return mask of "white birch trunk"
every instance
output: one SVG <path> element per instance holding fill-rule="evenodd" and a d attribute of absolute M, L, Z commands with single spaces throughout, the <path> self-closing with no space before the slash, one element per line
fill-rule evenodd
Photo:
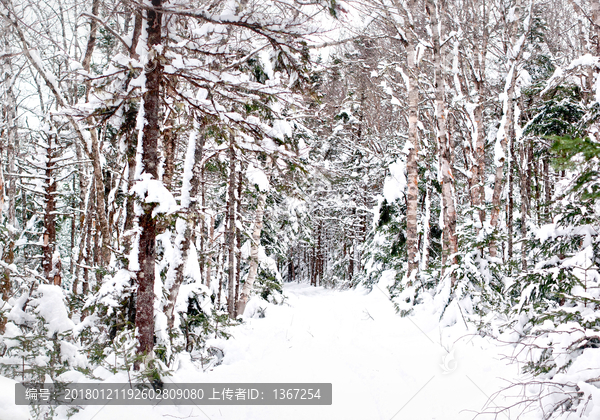
<path fill-rule="evenodd" d="M 248 300 L 258 273 L 259 260 L 258 257 L 260 245 L 260 239 L 263 226 L 263 220 L 267 193 L 263 191 L 260 194 L 256 211 L 253 231 L 250 256 L 250 267 L 248 276 L 243 286 L 237 305 L 237 314 L 243 315 Z"/>

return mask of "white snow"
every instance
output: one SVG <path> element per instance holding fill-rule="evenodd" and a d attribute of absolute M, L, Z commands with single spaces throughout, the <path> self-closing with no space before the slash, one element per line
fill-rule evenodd
<path fill-rule="evenodd" d="M 403 197 L 407 182 L 405 173 L 406 169 L 406 165 L 402 159 L 399 159 L 389 166 L 390 174 L 385 180 L 383 188 L 383 195 L 388 203 L 392 203 L 397 199 Z"/>
<path fill-rule="evenodd" d="M 145 172 L 138 181 L 132 186 L 132 192 L 138 194 L 136 195 L 146 203 L 155 203 L 159 204 L 153 209 L 153 216 L 159 213 L 171 214 L 180 209 L 170 191 L 166 188 L 162 182 L 151 178 L 153 176 Z"/>
<path fill-rule="evenodd" d="M 190 204 L 190 198 L 191 182 L 195 160 L 196 135 L 198 134 L 194 130 L 190 135 L 188 143 L 188 147 L 185 158 L 183 179 L 181 193 L 182 191 L 181 203 L 182 208 L 188 208 Z"/>
<path fill-rule="evenodd" d="M 246 172 L 246 176 L 250 183 L 256 185 L 260 191 L 264 192 L 269 191 L 270 188 L 269 181 L 265 173 L 261 169 L 256 167 L 251 163 L 250 163 L 247 168 Z"/>
<path fill-rule="evenodd" d="M 179 359 L 177 371 L 166 381 L 181 382 L 318 382 L 333 383 L 333 404 L 329 406 L 192 406 L 179 407 L 158 406 L 88 406 L 73 416 L 73 420 L 129 418 L 157 419 L 174 418 L 223 420 L 338 420 L 388 420 L 392 419 L 447 420 L 472 419 L 477 411 L 503 404 L 498 396 L 490 405 L 487 398 L 506 384 L 499 377 L 516 378 L 516 366 L 508 366 L 499 359 L 498 349 L 486 339 L 465 328 L 461 321 L 451 327 L 441 330 L 435 316 L 423 310 L 410 318 L 402 318 L 397 315 L 385 292 L 377 287 L 369 294 L 365 289 L 336 291 L 296 284 L 286 284 L 284 289 L 287 296 L 286 304 L 279 306 L 253 301 L 248 304 L 252 307 L 263 306 L 265 317 L 246 318 L 244 324 L 234 328 L 232 340 L 214 339 L 209 343 L 224 350 L 223 364 L 205 372 L 184 356 Z M 109 381 L 124 381 L 127 377 L 120 374 Z M 495 418 L 489 414 L 477 418 L 487 420 Z"/>
<path fill-rule="evenodd" d="M 569 65 L 567 69 L 570 70 L 578 66 L 597 66 L 600 62 L 600 58 L 598 57 L 592 56 L 592 55 L 588 53 L 572 61 Z"/>
<path fill-rule="evenodd" d="M 38 286 L 36 297 L 31 300 L 31 305 L 35 307 L 35 312 L 41 316 L 44 320 L 48 329 L 48 335 L 51 336 L 56 332 L 61 333 L 70 330 L 74 327 L 74 323 L 69 317 L 68 313 L 64 304 L 64 295 L 60 286 L 43 284 Z"/>
<path fill-rule="evenodd" d="M 28 420 L 32 418 L 30 415 L 29 410 L 27 406 L 19 406 L 15 405 L 15 387 L 16 381 L 0 376 L 0 420 Z"/>

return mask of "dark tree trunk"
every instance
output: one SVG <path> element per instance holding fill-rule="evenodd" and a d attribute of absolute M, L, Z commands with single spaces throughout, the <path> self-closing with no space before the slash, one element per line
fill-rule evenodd
<path fill-rule="evenodd" d="M 142 203 L 142 213 L 139 218 L 140 233 L 139 246 L 139 270 L 137 274 L 137 295 L 135 324 L 138 331 L 138 354 L 152 360 L 153 355 L 154 337 L 154 287 L 156 250 L 155 246 L 156 232 L 156 220 L 152 214 L 155 204 L 151 203 Z M 151 59 L 146 70 L 146 91 L 144 95 L 144 115 L 146 122 L 143 129 L 142 142 L 142 158 L 143 172 L 151 175 L 153 179 L 158 180 L 158 138 L 160 134 L 160 90 L 163 68 L 155 46 L 161 45 L 162 41 L 161 31 L 162 25 L 162 14 L 152 10 L 147 10 L 147 43 Z M 152 0 L 152 6 L 157 7 L 162 7 L 162 0 Z M 137 362 L 135 368 L 139 369 L 141 363 Z"/>
<path fill-rule="evenodd" d="M 205 272 L 206 262 L 206 240 L 207 236 L 206 221 L 206 201 L 205 197 L 206 193 L 205 188 L 204 167 L 199 168 L 200 190 L 201 198 L 200 196 L 201 204 L 201 208 L 200 213 L 198 216 L 198 221 L 200 224 L 200 236 L 199 240 L 200 250 L 200 262 L 199 260 L 200 271 L 202 274 L 202 278 L 206 285 L 206 276 Z"/>
<path fill-rule="evenodd" d="M 166 123 L 169 127 L 163 131 L 162 140 L 165 160 L 164 162 L 163 183 L 167 189 L 171 191 L 173 188 L 172 184 L 175 168 L 177 141 L 175 129 L 173 126 L 175 120 L 169 119 Z"/>
<path fill-rule="evenodd" d="M 50 134 L 47 139 L 45 178 L 45 185 L 44 200 L 45 204 L 44 219 L 43 250 L 43 255 L 42 264 L 44 276 L 50 284 L 54 282 L 53 269 L 53 256 L 56 237 L 55 212 L 56 210 L 55 202 L 56 188 L 56 183 L 54 179 L 54 170 L 53 170 L 55 151 L 55 134 Z"/>
<path fill-rule="evenodd" d="M 543 174 L 544 181 L 545 203 L 544 202 L 545 208 L 545 223 L 551 223 L 552 219 L 550 211 L 551 190 L 551 186 L 549 170 L 549 158 L 546 156 L 543 161 L 543 166 L 544 176 Z"/>
<path fill-rule="evenodd" d="M 7 152 L 8 186 L 3 185 L 1 192 L 3 196 L 5 187 L 8 199 L 7 218 L 7 224 L 15 228 L 16 220 L 16 185 L 15 154 L 18 149 L 16 144 L 17 140 L 17 123 L 16 118 L 17 108 L 16 99 L 11 85 L 6 87 L 7 100 L 5 105 L 6 131 L 5 135 L 7 139 Z M 12 287 L 10 273 L 10 269 L 4 268 L 2 271 L 2 277 L 0 281 L 0 296 L 2 300 L 6 302 L 12 294 Z M 8 245 L 2 256 L 3 260 L 9 265 L 14 262 L 14 242 L 15 236 L 12 230 L 8 230 Z M 4 315 L 0 315 L 0 334 L 4 333 L 7 319 Z M 0 178 L 0 182 L 5 181 Z M 21 204 L 25 207 L 25 202 Z M 22 222 L 26 223 L 25 218 Z M 7 76 L 6 83 L 9 77 Z"/>
<path fill-rule="evenodd" d="M 227 239 L 226 239 L 228 251 L 228 292 L 227 303 L 229 316 L 234 318 L 235 314 L 235 229 L 235 187 L 236 175 L 235 168 L 236 162 L 234 144 L 234 136 L 230 134 L 229 153 L 229 181 L 227 207 Z"/>
<path fill-rule="evenodd" d="M 507 173 L 508 193 L 507 212 L 506 210 L 507 222 L 507 229 L 508 233 L 507 242 L 507 259 L 510 260 L 513 254 L 513 235 L 514 231 L 513 224 L 514 192 L 513 168 L 514 164 L 514 144 L 512 136 L 510 137 L 509 154 L 509 160 L 507 163 Z"/>
<path fill-rule="evenodd" d="M 237 303 L 239 300 L 240 287 L 241 273 L 241 258 L 242 236 L 241 229 L 236 228 L 236 276 L 235 283 L 236 281 L 235 296 L 235 312 L 234 316 L 237 317 L 238 316 L 237 307 L 238 307 Z M 236 204 L 236 217 L 239 217 L 241 220 L 241 200 L 242 192 L 243 174 L 242 167 L 240 167 L 240 171 L 238 173 L 237 191 Z"/>
<path fill-rule="evenodd" d="M 110 261 L 110 230 L 106 208 L 104 183 L 101 165 L 101 154 L 98 136 L 94 122 L 90 121 L 92 128 L 90 132 L 91 146 L 90 155 L 92 159 L 93 173 L 96 183 L 96 193 L 97 209 L 96 216 L 100 225 L 102 236 L 101 254 L 100 265 L 107 266 Z M 97 21 L 93 17 L 90 21 L 90 30 L 88 40 L 84 57 L 82 62 L 82 66 L 86 72 L 90 72 L 91 60 L 96 44 Z M 93 0 L 92 5 L 92 15 L 96 16 L 98 12 L 100 0 Z M 89 97 L 91 86 L 91 81 L 86 81 L 86 98 Z"/>
<path fill-rule="evenodd" d="M 132 232 L 134 224 L 134 206 L 135 196 L 129 193 L 133 187 L 136 168 L 137 135 L 137 131 L 134 130 L 126 134 L 126 155 L 128 168 L 127 189 L 128 193 L 126 199 L 123 232 L 123 250 L 128 265 L 129 261 L 129 254 L 131 250 Z"/>

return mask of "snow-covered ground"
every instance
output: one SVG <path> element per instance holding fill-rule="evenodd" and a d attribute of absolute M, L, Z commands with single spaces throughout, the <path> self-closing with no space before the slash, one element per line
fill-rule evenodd
<path fill-rule="evenodd" d="M 166 381 L 179 382 L 329 382 L 333 384 L 333 404 L 329 406 L 184 406 L 180 407 L 152 406 L 88 406 L 71 418 L 75 420 L 154 419 L 174 418 L 224 420 L 291 420 L 295 419 L 328 420 L 431 420 L 472 419 L 477 412 L 501 403 L 497 400 L 489 402 L 488 398 L 507 383 L 501 377 L 510 379 L 519 376 L 517 367 L 500 360 L 501 349 L 495 344 L 477 335 L 469 335 L 463 323 L 441 330 L 435 316 L 422 311 L 409 318 L 398 317 L 384 292 L 377 288 L 368 294 L 364 289 L 337 291 L 295 284 L 287 284 L 284 291 L 288 298 L 283 306 L 268 306 L 264 318 L 256 317 L 233 329 L 233 338 L 211 343 L 222 348 L 225 355 L 222 364 L 207 372 L 200 371 L 188 361 L 182 360 L 176 373 Z M 483 415 L 477 419 L 492 419 L 493 415 Z M 5 420 L 0 409 L 0 420 Z M 0 406 L 8 403 L 8 398 Z"/>

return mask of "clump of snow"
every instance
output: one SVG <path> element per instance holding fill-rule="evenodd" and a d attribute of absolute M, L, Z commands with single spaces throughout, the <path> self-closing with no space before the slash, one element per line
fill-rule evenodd
<path fill-rule="evenodd" d="M 265 192 L 269 191 L 270 187 L 268 179 L 266 175 L 260 168 L 256 168 L 251 162 L 247 168 L 246 172 L 246 176 L 250 183 L 256 185 L 260 191 Z"/>
<path fill-rule="evenodd" d="M 600 62 L 600 58 L 598 57 L 592 56 L 592 55 L 588 53 L 576 59 L 571 62 L 567 69 L 570 70 L 578 66 L 588 66 L 597 67 Z"/>
<path fill-rule="evenodd" d="M 122 296 L 124 289 L 130 285 L 134 275 L 130 270 L 121 269 L 112 277 L 107 276 L 103 282 L 97 295 L 98 302 L 111 308 L 119 306 L 119 302 L 116 301 L 115 297 Z M 111 314 L 110 309 L 109 311 L 109 317 Z"/>
<path fill-rule="evenodd" d="M 181 207 L 186 208 L 190 206 L 190 200 L 191 180 L 193 173 L 193 169 L 195 161 L 196 133 L 197 132 L 193 131 L 190 136 L 188 143 L 188 147 L 185 158 L 184 167 L 184 171 L 182 184 L 182 188 Z"/>
<path fill-rule="evenodd" d="M 35 312 L 44 319 L 47 327 L 49 336 L 55 333 L 61 333 L 73 329 L 74 325 L 73 321 L 69 318 L 67 310 L 64 304 L 64 295 L 60 286 L 43 284 L 38 286 L 36 295 L 31 301 L 31 305 L 35 308 Z"/>
<path fill-rule="evenodd" d="M 201 296 L 210 296 L 210 291 L 207 286 L 199 282 L 187 284 L 181 285 L 175 306 L 175 312 L 186 312 L 188 305 L 188 299 L 194 295 Z M 201 310 L 206 313 L 210 313 L 212 306 L 210 299 L 206 298 L 199 301 Z M 178 324 L 179 319 L 176 319 L 176 324 Z"/>
<path fill-rule="evenodd" d="M 292 137 L 292 128 L 288 121 L 280 119 L 278 119 L 273 122 L 273 136 L 285 141 L 285 137 Z"/>
<path fill-rule="evenodd" d="M 29 297 L 27 294 L 24 294 L 17 299 L 10 302 L 12 307 L 8 315 L 8 320 L 13 322 L 18 325 L 26 323 L 35 321 L 35 317 L 32 315 L 24 311 L 23 309 Z"/>
<path fill-rule="evenodd" d="M 407 182 L 405 173 L 406 169 L 405 162 L 401 159 L 399 159 L 389 166 L 390 174 L 385 180 L 383 188 L 383 195 L 389 204 L 397 199 L 403 197 Z"/>
<path fill-rule="evenodd" d="M 152 175 L 145 173 L 141 175 L 141 179 L 136 182 L 132 188 L 132 192 L 136 194 L 144 203 L 155 203 L 159 204 L 154 208 L 152 216 L 155 216 L 160 213 L 170 214 L 176 212 L 179 208 L 171 192 L 166 188 L 162 182 L 154 179 L 152 179 Z"/>
<path fill-rule="evenodd" d="M 199 264 L 199 260 L 196 247 L 193 243 L 190 243 L 190 248 L 189 246 L 186 264 L 184 268 L 184 276 L 192 279 L 196 282 L 201 282 L 202 280 L 201 272 Z"/>

